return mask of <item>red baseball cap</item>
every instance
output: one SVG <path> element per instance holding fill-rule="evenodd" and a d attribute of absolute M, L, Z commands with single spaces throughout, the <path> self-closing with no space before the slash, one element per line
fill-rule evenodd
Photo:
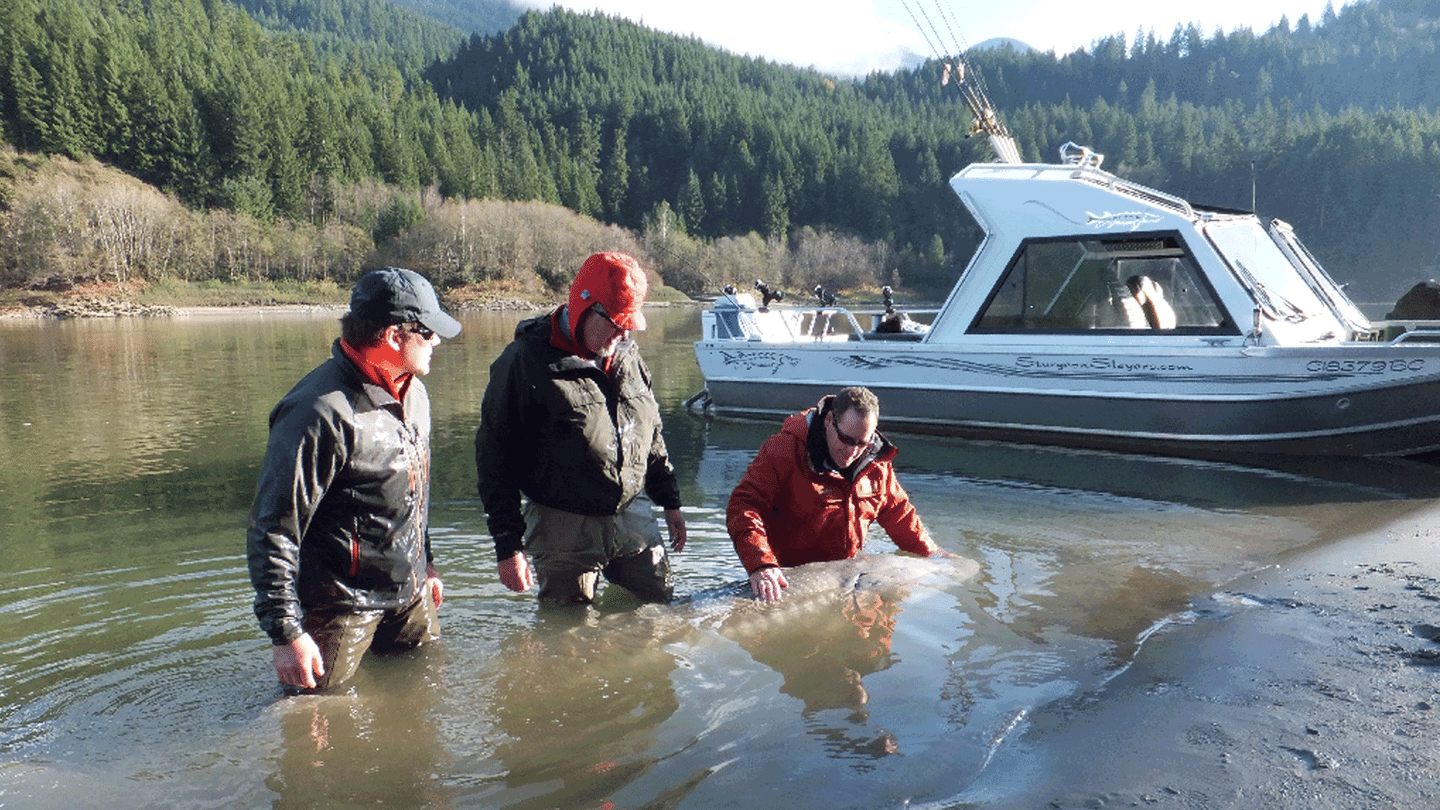
<path fill-rule="evenodd" d="M 636 331 L 645 330 L 648 325 L 641 308 L 648 290 L 648 280 L 644 271 L 632 256 L 619 252 L 603 252 L 592 255 L 584 262 L 570 288 L 567 311 L 571 335 L 577 334 L 580 318 L 584 311 L 597 303 L 603 306 L 605 314 L 621 328 Z"/>

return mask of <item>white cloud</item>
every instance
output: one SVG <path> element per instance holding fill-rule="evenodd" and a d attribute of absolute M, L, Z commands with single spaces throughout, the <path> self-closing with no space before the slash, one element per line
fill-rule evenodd
<path fill-rule="evenodd" d="M 842 65 L 851 73 L 857 68 L 892 69 L 906 51 L 925 53 L 927 49 L 913 25 L 882 16 L 872 0 L 732 0 L 722 3 L 697 3 L 660 0 L 571 0 L 560 4 L 578 11 L 598 10 L 634 21 L 653 29 L 694 36 L 709 44 L 738 54 L 835 71 Z"/>
<path fill-rule="evenodd" d="M 1158 38 L 1167 41 L 1177 24 L 1197 23 L 1208 37 L 1217 27 L 1230 31 L 1245 25 L 1261 33 L 1287 15 L 1292 25 L 1306 12 L 1317 23 L 1327 0 L 1215 0 L 1199 6 L 1136 0 L 1089 4 L 1066 0 L 965 0 L 961 3 L 933 0 L 735 0 L 720 3 L 677 0 L 565 0 L 558 4 L 580 11 L 600 10 L 663 31 L 697 37 L 708 44 L 740 54 L 850 75 L 899 67 L 907 54 L 933 55 L 936 48 L 947 51 L 1001 36 L 1020 40 L 1040 49 L 1066 53 L 1106 36 L 1153 30 Z M 550 7 L 550 2 L 522 0 L 538 7 Z M 910 14 L 920 15 L 919 25 Z"/>

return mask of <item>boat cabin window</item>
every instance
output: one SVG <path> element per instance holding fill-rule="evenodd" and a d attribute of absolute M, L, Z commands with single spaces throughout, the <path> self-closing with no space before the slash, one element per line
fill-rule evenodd
<path fill-rule="evenodd" d="M 1237 334 L 1238 330 L 1218 303 L 1195 260 L 1175 233 L 1037 240 L 1024 243 L 971 330 L 978 332 L 1026 332 L 1033 331 L 1090 332 L 1098 330 Z"/>

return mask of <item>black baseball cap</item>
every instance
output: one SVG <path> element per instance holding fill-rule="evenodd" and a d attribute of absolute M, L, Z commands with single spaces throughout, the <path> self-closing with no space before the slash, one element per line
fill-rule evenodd
<path fill-rule="evenodd" d="M 350 310 L 356 316 L 373 322 L 394 324 L 416 322 L 446 339 L 454 338 L 462 329 L 461 324 L 441 309 L 434 289 L 424 277 L 411 270 L 394 267 L 386 267 L 367 273 L 357 282 L 352 291 Z"/>

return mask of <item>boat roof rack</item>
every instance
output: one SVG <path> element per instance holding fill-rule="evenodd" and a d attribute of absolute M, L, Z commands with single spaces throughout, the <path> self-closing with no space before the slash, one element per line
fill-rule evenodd
<path fill-rule="evenodd" d="M 1100 168 L 1105 156 L 1070 140 L 1059 148 L 1061 165 L 1075 170 L 1073 177 L 1113 191 L 1126 194 L 1174 211 L 1187 217 L 1194 217 L 1194 211 L 1187 200 L 1116 177 Z"/>
<path fill-rule="evenodd" d="M 1074 172 L 1074 178 L 1171 210 L 1188 218 L 1193 218 L 1196 214 L 1188 201 L 1120 178 L 1098 169 L 1088 169 L 1083 167 Z"/>

